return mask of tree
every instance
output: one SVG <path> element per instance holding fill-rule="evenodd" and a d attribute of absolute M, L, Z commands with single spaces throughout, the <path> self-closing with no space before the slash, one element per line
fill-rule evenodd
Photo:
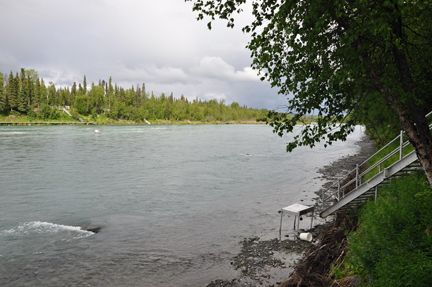
<path fill-rule="evenodd" d="M 18 103 L 19 83 L 19 79 L 18 74 L 17 72 L 16 77 L 14 77 L 12 71 L 11 71 L 8 79 L 8 83 L 6 87 L 7 96 L 7 100 L 9 104 L 9 106 L 11 110 L 12 111 L 18 107 Z"/>
<path fill-rule="evenodd" d="M 108 104 L 108 109 L 111 109 L 111 106 L 114 100 L 114 89 L 112 85 L 112 79 L 110 76 L 109 81 L 109 82 L 106 89 L 106 96 Z"/>
<path fill-rule="evenodd" d="M 49 82 L 50 85 L 49 86 L 47 92 L 48 92 L 47 97 L 47 104 L 50 106 L 58 106 L 59 99 L 58 99 L 57 95 L 57 91 L 54 83 L 53 82 Z"/>
<path fill-rule="evenodd" d="M 38 80 L 39 80 L 38 72 L 33 69 L 28 69 L 30 70 L 25 69 L 26 81 L 28 93 L 28 100 L 27 105 L 29 106 L 37 102 L 35 99 L 36 87 L 35 89 Z"/>
<path fill-rule="evenodd" d="M 82 114 L 87 115 L 88 113 L 88 96 L 84 94 L 82 94 L 82 89 L 78 90 L 77 94 L 74 100 L 74 106 L 79 113 Z"/>
<path fill-rule="evenodd" d="M 247 46 L 253 58 L 252 67 L 260 73 L 262 80 L 267 80 L 284 95 L 289 96 L 287 110 L 295 115 L 291 118 L 276 112 L 269 113 L 268 121 L 279 135 L 292 131 L 297 121 L 303 116 L 315 112 L 319 116 L 317 125 L 305 126 L 301 133 L 287 147 L 288 152 L 301 145 L 313 147 L 317 142 L 324 141 L 327 145 L 337 140 L 344 140 L 351 133 L 356 122 L 354 117 L 346 117 L 357 109 L 361 103 L 379 98 L 383 100 L 396 116 L 414 147 L 429 182 L 432 188 L 432 137 L 425 116 L 431 106 L 432 80 L 432 1 L 394 0 L 337 0 L 333 1 L 323 0 L 308 1 L 288 0 L 283 1 L 265 0 L 252 3 L 253 23 L 242 28 L 244 32 L 251 34 L 251 40 Z M 185 0 L 194 2 L 193 10 L 199 12 L 198 19 L 202 19 L 207 15 L 213 20 L 217 17 L 227 20 L 227 27 L 234 27 L 234 13 L 241 13 L 246 0 Z M 211 21 L 207 26 L 211 28 Z"/>
<path fill-rule="evenodd" d="M 89 107 L 89 111 L 90 110 L 96 109 L 95 110 L 96 113 L 100 113 L 104 106 L 104 89 L 102 86 L 98 86 L 94 85 L 91 89 L 88 94 Z"/>
<path fill-rule="evenodd" d="M 0 71 L 0 112 L 1 112 L 6 109 L 7 103 L 6 99 L 6 95 L 4 91 L 4 82 L 3 75 Z"/>
<path fill-rule="evenodd" d="M 27 109 L 28 97 L 29 90 L 28 92 L 28 86 L 26 82 L 26 78 L 25 69 L 23 68 L 21 68 L 20 78 L 19 81 L 18 104 L 17 106 L 19 111 L 24 113 Z"/>
<path fill-rule="evenodd" d="M 41 86 L 39 78 L 38 77 L 35 83 L 34 93 L 33 97 L 34 101 L 34 103 L 37 103 L 39 109 L 39 107 L 41 99 Z"/>
<path fill-rule="evenodd" d="M 40 82 L 40 104 L 47 104 L 48 100 L 48 91 L 46 86 L 42 78 Z"/>
<path fill-rule="evenodd" d="M 87 82 L 86 77 L 84 74 L 83 85 L 83 89 L 85 95 L 87 92 Z"/>

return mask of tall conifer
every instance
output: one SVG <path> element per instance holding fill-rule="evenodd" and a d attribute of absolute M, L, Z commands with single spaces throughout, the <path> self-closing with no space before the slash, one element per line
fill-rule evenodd
<path fill-rule="evenodd" d="M 18 87 L 19 80 L 18 73 L 17 73 L 15 78 L 11 70 L 10 75 L 8 80 L 8 84 L 6 89 L 7 91 L 7 97 L 8 101 L 11 111 L 12 111 L 17 108 L 18 102 Z"/>
<path fill-rule="evenodd" d="M 18 86 L 18 100 L 17 107 L 20 112 L 26 112 L 27 105 L 28 99 L 28 86 L 26 82 L 26 78 L 25 69 L 21 67 L 20 79 L 19 77 Z"/>
<path fill-rule="evenodd" d="M 71 89 L 71 96 L 70 105 L 73 106 L 74 104 L 74 100 L 77 94 L 77 86 L 75 81 Z"/>
<path fill-rule="evenodd" d="M 87 92 L 87 85 L 86 76 L 84 75 L 83 85 L 84 93 L 85 95 Z"/>
<path fill-rule="evenodd" d="M 2 111 L 6 109 L 6 94 L 4 90 L 4 82 L 3 75 L 4 74 L 0 73 L 0 111 Z"/>
<path fill-rule="evenodd" d="M 39 78 L 37 78 L 35 86 L 33 95 L 33 99 L 34 103 L 37 103 L 39 109 L 40 101 L 40 82 Z"/>
<path fill-rule="evenodd" d="M 47 100 L 48 97 L 47 88 L 44 82 L 43 78 L 42 77 L 40 84 L 40 104 L 47 104 L 48 101 Z"/>

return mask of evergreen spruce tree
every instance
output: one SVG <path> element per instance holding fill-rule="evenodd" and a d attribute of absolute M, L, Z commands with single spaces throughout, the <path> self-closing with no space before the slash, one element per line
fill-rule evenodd
<path fill-rule="evenodd" d="M 145 83 L 143 83 L 142 86 L 142 99 L 143 97 L 142 103 L 144 103 L 147 99 L 148 101 L 147 93 L 146 95 Z"/>
<path fill-rule="evenodd" d="M 84 95 L 85 94 L 84 89 L 81 84 L 80 82 L 79 85 L 78 90 L 80 94 L 80 95 Z"/>
<path fill-rule="evenodd" d="M 29 106 L 37 103 L 35 100 L 35 95 L 36 83 L 39 78 L 38 73 L 38 72 L 33 69 L 32 69 L 27 70 L 26 68 L 25 73 L 26 77 L 26 81 L 28 88 L 28 100 L 27 105 Z"/>
<path fill-rule="evenodd" d="M 26 80 L 27 90 L 27 105 L 28 107 L 31 106 L 34 100 L 33 98 L 34 96 L 34 84 L 28 73 L 27 76 Z"/>
<path fill-rule="evenodd" d="M 109 83 L 107 91 L 108 104 L 108 108 L 111 109 L 112 104 L 114 100 L 114 89 L 112 85 L 112 77 L 109 78 Z"/>
<path fill-rule="evenodd" d="M 72 87 L 71 92 L 71 93 L 73 99 L 76 95 L 77 91 L 77 86 L 75 81 Z"/>
<path fill-rule="evenodd" d="M 19 82 L 19 87 L 18 100 L 18 104 L 17 108 L 19 112 L 25 113 L 26 112 L 27 102 L 27 89 L 26 85 Z"/>
<path fill-rule="evenodd" d="M 34 100 L 36 104 L 37 102 L 38 108 L 39 110 L 39 106 L 41 101 L 41 86 L 39 78 L 37 78 L 36 82 L 36 86 L 34 90 Z"/>
<path fill-rule="evenodd" d="M 49 82 L 50 86 L 48 88 L 48 97 L 47 104 L 51 106 L 54 106 L 58 105 L 58 97 L 55 85 L 53 82 Z"/>
<path fill-rule="evenodd" d="M 17 107 L 18 111 L 23 112 L 27 111 L 26 110 L 27 104 L 27 99 L 28 93 L 25 81 L 26 77 L 25 74 L 25 69 L 23 68 L 21 68 L 20 79 L 19 77 L 18 86 L 18 98 Z"/>
<path fill-rule="evenodd" d="M 40 88 L 40 104 L 45 104 L 46 106 L 47 102 L 48 95 L 47 91 L 47 88 L 43 80 L 43 78 L 41 79 Z"/>
<path fill-rule="evenodd" d="M 85 94 L 87 94 L 87 85 L 86 76 L 84 75 L 83 85 L 84 93 Z"/>
<path fill-rule="evenodd" d="M 33 99 L 34 103 L 37 103 L 38 107 L 39 110 L 40 100 L 41 93 L 40 90 L 41 86 L 39 78 L 37 78 L 34 91 Z"/>
<path fill-rule="evenodd" d="M 0 71 L 0 112 L 6 109 L 7 102 L 6 101 L 6 94 L 4 90 L 4 82 L 3 75 Z"/>
<path fill-rule="evenodd" d="M 7 93 L 7 97 L 10 109 L 12 111 L 16 109 L 18 105 L 18 87 L 19 80 L 18 73 L 17 73 L 15 78 L 11 70 L 10 75 L 8 80 L 8 84 L 6 88 Z"/>

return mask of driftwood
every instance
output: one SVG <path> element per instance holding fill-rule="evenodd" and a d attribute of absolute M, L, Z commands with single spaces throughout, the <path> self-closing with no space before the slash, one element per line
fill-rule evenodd
<path fill-rule="evenodd" d="M 338 214 L 336 221 L 328 224 L 318 237 L 318 243 L 314 245 L 311 245 L 302 258 L 296 265 L 292 274 L 288 280 L 282 283 L 279 287 L 304 287 L 327 286 L 331 286 L 334 282 L 328 275 L 332 265 L 340 261 L 347 250 L 346 243 L 346 236 L 345 231 L 354 231 L 357 226 L 357 220 L 351 218 L 345 214 Z M 344 225 L 344 229 L 340 227 Z"/>

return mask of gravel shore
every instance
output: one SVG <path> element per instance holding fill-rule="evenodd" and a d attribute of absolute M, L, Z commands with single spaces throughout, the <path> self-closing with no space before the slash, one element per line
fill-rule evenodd
<path fill-rule="evenodd" d="M 282 281 L 290 276 L 293 270 L 293 266 L 302 256 L 305 250 L 313 244 L 315 240 L 309 242 L 301 240 L 296 237 L 285 238 L 281 241 L 276 238 L 271 240 L 261 240 L 256 236 L 251 238 L 246 238 L 239 243 L 242 245 L 240 253 L 233 257 L 231 263 L 233 269 L 240 270 L 241 275 L 236 278 L 230 279 L 219 279 L 211 282 L 206 286 L 211 287 L 220 287 L 259 286 L 278 286 Z M 319 170 L 321 177 L 325 182 L 321 189 L 326 189 L 339 177 L 347 173 L 355 168 L 357 164 L 364 162 L 374 151 L 375 147 L 373 143 L 368 137 L 364 137 L 362 140 L 356 143 L 361 149 L 357 154 L 343 157 L 327 166 L 325 166 Z M 323 220 L 313 220 L 318 224 L 308 231 L 312 233 L 313 238 L 317 238 L 320 233 L 325 229 L 327 223 Z M 321 191 L 316 191 L 317 195 Z"/>

